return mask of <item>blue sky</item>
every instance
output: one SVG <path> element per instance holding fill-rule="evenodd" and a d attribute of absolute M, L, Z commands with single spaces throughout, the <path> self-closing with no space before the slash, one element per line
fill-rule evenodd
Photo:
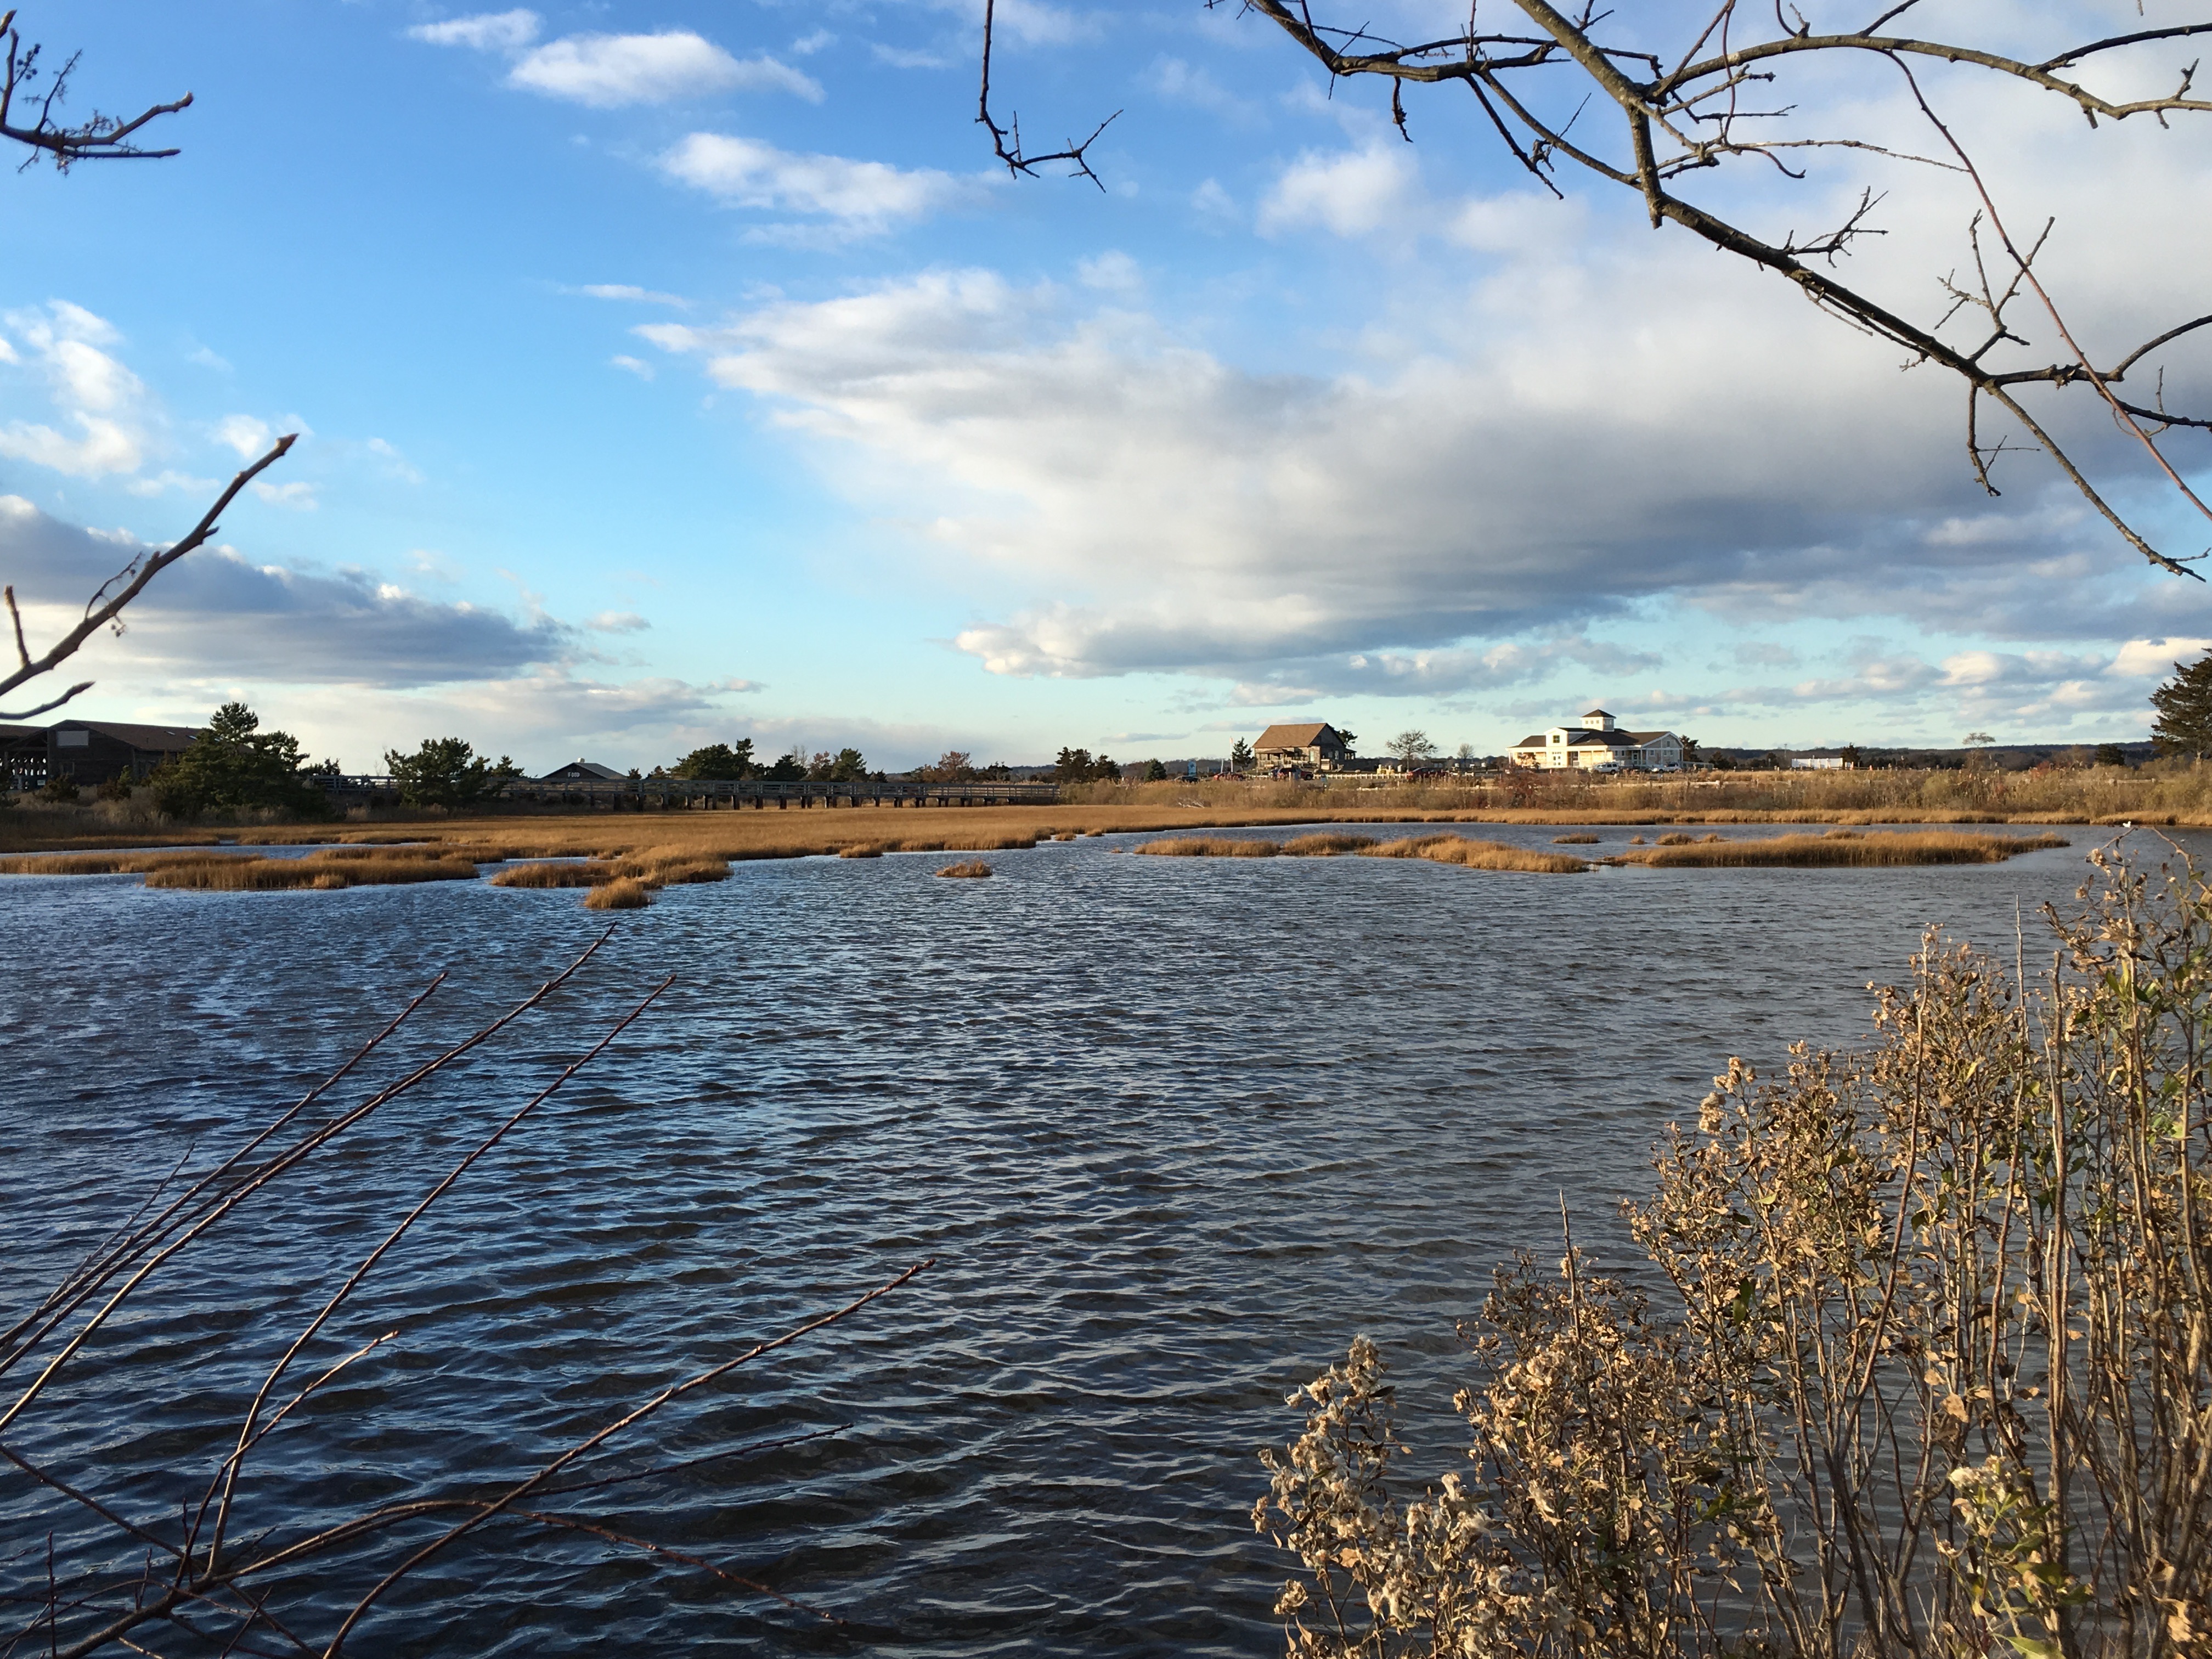
<path fill-rule="evenodd" d="M 2150 574 L 2031 457 L 2011 459 L 1993 501 L 1966 475 L 1954 387 L 1814 313 L 1779 283 L 1645 224 L 1625 196 L 1540 197 L 1458 100 L 1413 98 L 1414 145 L 1391 134 L 1375 86 L 1330 88 L 1264 21 L 1200 4 L 1002 6 L 1001 100 L 1036 148 L 1122 112 L 1092 153 L 1103 182 L 1007 179 L 972 119 L 979 8 L 963 0 L 550 5 L 488 13 L 400 0 L 230 0 L 210 6 L 58 0 L 24 8 L 27 35 L 82 54 L 73 112 L 196 94 L 160 131 L 177 159 L 29 171 L 0 180 L 0 562 L 46 629 L 138 543 L 172 539 L 270 433 L 305 434 L 204 551 L 164 577 L 125 634 L 88 647 L 88 716 L 191 722 L 234 696 L 354 768 L 447 732 L 541 768 L 578 756 L 646 767 L 716 738 L 840 748 L 900 768 L 953 747 L 1019 763 L 1077 744 L 1125 758 L 1219 753 L 1273 720 L 1325 717 L 1378 742 L 1407 726 L 1486 753 L 1591 703 L 1717 744 L 2140 737 L 2150 686 L 2212 636 L 2205 587 Z M 2021 220 L 2059 216 L 2051 272 L 2073 321 L 2106 352 L 2195 313 L 2212 232 L 2201 130 L 2102 131 L 1963 78 L 1935 83 Z M 1856 155 L 1785 180 L 1718 179 L 1710 198 L 1766 228 L 1812 222 L 1873 182 L 1892 233 L 1856 270 L 1923 313 L 1965 252 L 1966 203 Z M 2153 485 L 2140 459 L 2081 414 L 2068 429 L 2164 545 L 2212 542 Z M 2136 16 L 2132 3 L 2019 9 L 1961 0 L 1948 13 L 2024 36 Z M 1814 112 L 1894 124 L 1894 89 L 1834 76 L 1792 90 Z M 1464 7 L 1381 0 L 1362 16 L 1414 34 Z M 2173 357 L 2169 395 L 2206 384 L 2203 352 Z M 2201 479 L 2207 451 L 2178 437 L 2172 452 Z"/>

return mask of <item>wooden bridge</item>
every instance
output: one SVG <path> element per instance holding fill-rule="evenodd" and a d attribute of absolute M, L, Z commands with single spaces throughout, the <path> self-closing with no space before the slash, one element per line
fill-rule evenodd
<path fill-rule="evenodd" d="M 618 811 L 753 810 L 848 806 L 972 806 L 1051 804 L 1059 799 L 1056 784 L 985 780 L 961 782 L 928 782 L 897 781 L 799 781 L 693 780 L 664 776 L 631 779 L 567 781 L 514 780 L 484 797 L 485 801 Z M 325 789 L 335 806 L 397 805 L 399 796 L 398 783 L 388 776 L 342 775 L 325 778 Z"/>

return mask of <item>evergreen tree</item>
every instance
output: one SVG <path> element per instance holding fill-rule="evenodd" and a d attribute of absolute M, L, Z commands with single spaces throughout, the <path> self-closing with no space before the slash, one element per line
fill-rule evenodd
<path fill-rule="evenodd" d="M 389 772 L 398 785 L 402 801 L 410 805 L 457 809 L 472 805 L 509 780 L 521 775 L 521 769 L 505 756 L 495 764 L 476 754 L 468 741 L 457 738 L 426 739 L 412 755 L 387 750 L 385 758 Z"/>
<path fill-rule="evenodd" d="M 1167 781 L 1170 775 L 1164 763 L 1155 758 L 1147 763 L 1145 775 L 1146 781 Z"/>
<path fill-rule="evenodd" d="M 707 781 L 740 781 L 755 775 L 758 769 L 753 756 L 753 739 L 747 738 L 733 744 L 718 743 L 698 748 L 686 755 L 672 770 L 671 775 L 681 779 Z"/>
<path fill-rule="evenodd" d="M 221 708 L 190 748 L 161 765 L 148 780 L 161 810 L 173 816 L 191 817 L 208 811 L 281 810 L 307 817 L 327 816 L 328 797 L 313 778 L 326 767 L 310 769 L 298 741 L 284 731 L 261 732 L 258 717 L 242 702 L 229 702 Z"/>
<path fill-rule="evenodd" d="M 1233 744 L 1230 754 L 1231 770 L 1239 772 L 1249 770 L 1254 763 L 1254 753 L 1250 745 L 1239 737 Z"/>
<path fill-rule="evenodd" d="M 2151 736 L 2162 754 L 2186 754 L 2200 758 L 2212 753 L 2212 653 L 2187 666 L 2177 662 L 2174 678 L 2156 689 L 2149 699 L 2157 714 Z"/>
<path fill-rule="evenodd" d="M 787 782 L 805 781 L 807 771 L 806 765 L 799 750 L 795 749 L 778 757 L 764 775 L 770 781 Z"/>

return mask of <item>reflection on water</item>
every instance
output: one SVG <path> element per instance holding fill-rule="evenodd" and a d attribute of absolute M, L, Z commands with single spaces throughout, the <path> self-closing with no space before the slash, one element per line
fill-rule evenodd
<path fill-rule="evenodd" d="M 1367 1330 L 1442 1415 L 1416 1424 L 1420 1441 L 1446 1444 L 1456 1319 L 1477 1307 L 1495 1261 L 1555 1239 L 1560 1193 L 1593 1221 L 1643 1179 L 1656 1130 L 1692 1108 L 1731 1050 L 1771 1063 L 1790 1039 L 1860 1040 L 1870 978 L 1897 979 L 1926 924 L 2011 953 L 2017 919 L 2073 895 L 2094 831 L 2072 848 L 1987 867 L 1828 872 L 1604 870 L 1576 878 L 1499 875 L 1394 860 L 1176 860 L 1114 856 L 1119 836 L 992 854 L 993 880 L 935 881 L 939 856 L 744 864 L 725 884 L 675 889 L 621 927 L 587 979 L 245 1217 L 161 1290 L 46 1416 L 73 1431 L 70 1474 L 151 1519 L 203 1484 L 240 1375 L 196 1372 L 200 1395 L 154 1423 L 131 1419 L 218 1330 L 268 1341 L 418 1190 L 665 972 L 679 979 L 655 1011 L 474 1173 L 393 1261 L 380 1296 L 332 1334 L 332 1354 L 396 1325 L 402 1339 L 271 1452 L 254 1494 L 266 1519 L 337 1513 L 421 1478 L 511 1474 L 660 1385 L 927 1257 L 936 1267 L 837 1335 L 744 1370 L 620 1459 L 696 1456 L 758 1435 L 837 1425 L 833 1437 L 622 1488 L 594 1513 L 758 1575 L 852 1621 L 841 1630 L 707 1588 L 696 1575 L 503 1539 L 400 1598 L 362 1652 L 738 1651 L 1264 1654 L 1280 1650 L 1269 1606 L 1286 1565 L 1248 1530 L 1259 1445 L 1291 1431 L 1281 1395 Z M 215 1149 L 291 1097 L 441 968 L 453 971 L 410 1055 L 526 992 L 599 930 L 569 893 L 456 884 L 268 896 L 145 891 L 127 878 L 0 884 L 0 944 L 16 969 L 0 1002 L 0 1135 L 12 1198 L 0 1215 L 0 1313 L 13 1310 L 193 1142 Z M 0 1557 L 71 1521 L 0 1480 Z M 1553 828 L 1475 831 L 1547 845 Z"/>

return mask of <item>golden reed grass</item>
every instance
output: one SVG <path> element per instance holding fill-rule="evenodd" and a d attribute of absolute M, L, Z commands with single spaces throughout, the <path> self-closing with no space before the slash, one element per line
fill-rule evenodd
<path fill-rule="evenodd" d="M 1595 844 L 1600 841 L 1600 837 L 1593 834 L 1577 832 L 1552 837 L 1553 844 Z"/>
<path fill-rule="evenodd" d="M 316 853 L 296 858 L 271 858 L 247 855 L 213 855 L 167 864 L 144 872 L 144 884 L 150 888 L 226 891 L 333 890 L 362 886 L 408 884 L 435 881 L 474 880 L 479 872 L 477 864 L 466 857 L 441 855 L 435 851 L 394 850 L 374 855 Z"/>
<path fill-rule="evenodd" d="M 2053 835 L 2010 836 L 1951 831 L 1905 831 L 1863 836 L 1799 835 L 1723 842 L 1667 845 L 1674 837 L 1662 837 L 1662 846 L 1620 855 L 1619 860 L 1662 867 L 1863 867 L 2001 862 L 2023 853 L 2070 845 L 2065 838 Z"/>
<path fill-rule="evenodd" d="M 1359 856 L 1418 859 L 1472 868 L 1549 873 L 1578 872 L 1590 867 L 1583 859 L 1446 833 L 1377 842 L 1374 838 L 1347 835 L 1325 835 L 1303 837 L 1285 845 L 1259 838 L 1205 836 L 1169 838 L 1141 844 L 1129 850 L 1155 856 L 1260 858 L 1279 855 L 1328 856 L 1347 853 Z"/>
<path fill-rule="evenodd" d="M 627 909 L 644 908 L 650 902 L 647 885 L 638 878 L 618 878 L 591 889 L 583 900 L 584 908 L 598 910 Z"/>
<path fill-rule="evenodd" d="M 992 876 L 994 872 L 988 864 L 980 860 L 972 860 L 957 863 L 941 868 L 935 872 L 939 877 L 960 878 L 980 878 Z"/>

